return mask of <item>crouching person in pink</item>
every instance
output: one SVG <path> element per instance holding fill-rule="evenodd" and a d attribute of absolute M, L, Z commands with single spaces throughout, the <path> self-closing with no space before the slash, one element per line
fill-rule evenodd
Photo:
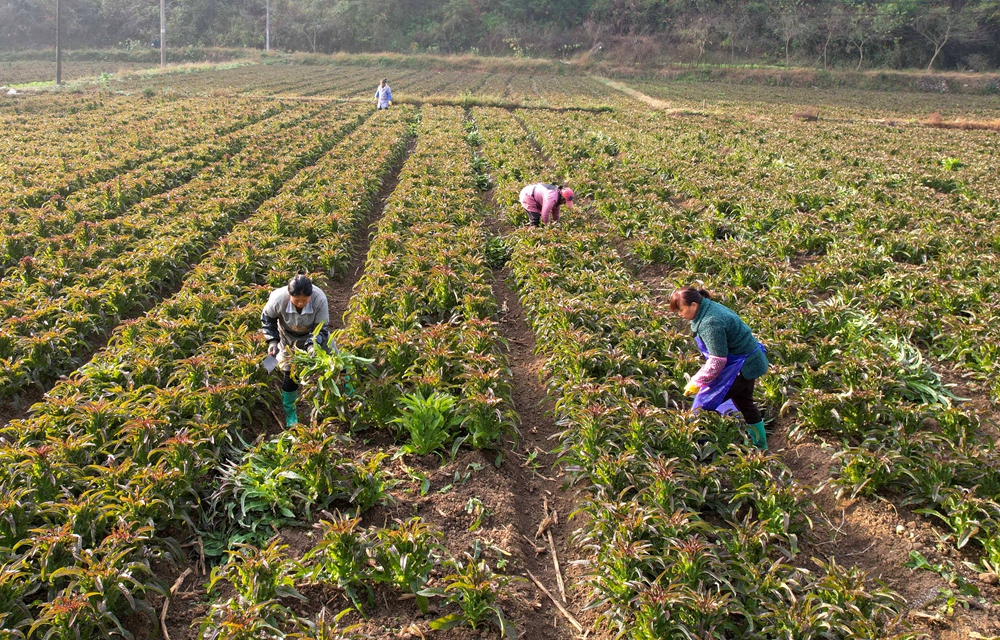
<path fill-rule="evenodd" d="M 545 183 L 538 183 L 525 186 L 520 192 L 519 200 L 528 214 L 530 226 L 538 227 L 542 223 L 547 224 L 558 221 L 560 217 L 560 206 L 565 204 L 568 208 L 572 207 L 574 195 L 573 190 L 569 188 Z"/>

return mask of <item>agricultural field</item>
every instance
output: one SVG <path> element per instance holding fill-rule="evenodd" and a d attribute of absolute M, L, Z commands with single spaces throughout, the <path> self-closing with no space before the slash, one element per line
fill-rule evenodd
<path fill-rule="evenodd" d="M 64 60 L 62 68 L 62 81 L 71 82 L 129 73 L 151 68 L 156 66 L 148 63 L 126 62 L 111 62 Z M 53 82 L 55 78 L 55 61 L 0 61 L 0 86 L 21 85 L 35 83 Z"/>
<path fill-rule="evenodd" d="M 814 109 L 825 119 L 845 119 L 894 120 L 925 119 L 937 112 L 945 119 L 965 118 L 989 121 L 1000 120 L 1000 102 L 995 95 L 958 95 L 933 91 L 919 93 L 900 91 L 868 91 L 856 89 L 829 89 L 707 83 L 671 82 L 629 82 L 634 88 L 652 97 L 671 102 L 672 106 L 699 109 L 707 108 L 736 111 L 750 117 L 756 115 L 767 116 L 776 108 L 787 108 L 789 114 Z"/>
<path fill-rule="evenodd" d="M 997 106 L 984 98 L 623 81 L 576 75 L 382 69 L 355 65 L 247 64 L 115 78 L 71 91 L 37 91 L 0 99 L 0 486 L 0 638 L 529 638 L 533 640 L 719 638 L 988 638 L 1000 635 L 1000 466 L 994 451 L 1000 390 L 1000 256 Z M 758 387 L 768 425 L 769 451 L 749 447 L 741 420 L 692 411 L 681 390 L 702 361 L 685 324 L 665 309 L 671 290 L 693 282 L 711 289 L 750 323 L 773 365 Z M 259 317 L 268 294 L 304 269 L 329 298 L 335 352 L 295 353 L 302 423 L 285 429 L 278 376 L 266 373 Z M 535 180 L 571 185 L 578 200 L 557 225 L 531 229 L 516 198 L 520 187 Z M 394 108 L 375 112 L 371 94 L 383 75 L 394 89 Z"/>
<path fill-rule="evenodd" d="M 150 93 L 194 95 L 228 93 L 278 98 L 313 99 L 372 100 L 380 78 L 387 77 L 396 103 L 419 103 L 430 101 L 438 104 L 515 106 L 544 108 L 602 110 L 617 104 L 635 105 L 635 101 L 607 88 L 600 80 L 586 76 L 545 74 L 475 72 L 447 70 L 375 69 L 353 65 L 296 65 L 277 62 L 269 65 L 223 65 L 229 68 L 215 69 L 194 67 L 174 73 L 155 73 L 111 80 L 106 88 L 121 93 Z"/>

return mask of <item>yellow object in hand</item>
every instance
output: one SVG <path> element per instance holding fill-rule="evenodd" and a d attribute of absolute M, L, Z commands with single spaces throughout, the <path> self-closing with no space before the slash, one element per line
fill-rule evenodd
<path fill-rule="evenodd" d="M 698 384 L 693 381 L 689 381 L 685 387 L 683 392 L 685 396 L 695 396 L 700 392 L 701 388 Z"/>

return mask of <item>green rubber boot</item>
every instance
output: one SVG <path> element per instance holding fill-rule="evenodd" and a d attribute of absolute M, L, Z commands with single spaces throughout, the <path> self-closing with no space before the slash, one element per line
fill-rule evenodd
<path fill-rule="evenodd" d="M 297 412 L 297 405 L 298 391 L 282 391 L 283 403 L 286 419 L 286 427 L 290 427 L 298 423 Z"/>
<path fill-rule="evenodd" d="M 748 424 L 748 433 L 753 444 L 757 448 L 762 451 L 767 451 L 766 433 L 763 420 L 762 420 L 754 424 Z"/>

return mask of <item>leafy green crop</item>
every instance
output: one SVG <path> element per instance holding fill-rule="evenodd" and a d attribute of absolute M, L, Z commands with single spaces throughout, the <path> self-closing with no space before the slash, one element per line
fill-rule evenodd
<path fill-rule="evenodd" d="M 438 451 L 451 441 L 454 428 L 460 423 L 460 419 L 453 411 L 457 401 L 454 397 L 445 393 L 435 392 L 426 397 L 420 391 L 410 395 L 401 397 L 399 401 L 404 408 L 393 422 L 397 423 L 409 435 L 410 441 L 401 448 L 403 452 L 423 455 Z"/>

